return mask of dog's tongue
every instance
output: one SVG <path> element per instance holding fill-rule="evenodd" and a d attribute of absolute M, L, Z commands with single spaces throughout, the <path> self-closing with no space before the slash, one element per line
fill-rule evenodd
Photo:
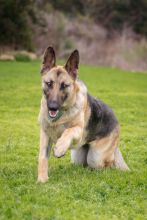
<path fill-rule="evenodd" d="M 49 113 L 50 117 L 55 118 L 57 116 L 58 112 L 58 110 L 56 111 L 51 111 L 50 109 Z"/>

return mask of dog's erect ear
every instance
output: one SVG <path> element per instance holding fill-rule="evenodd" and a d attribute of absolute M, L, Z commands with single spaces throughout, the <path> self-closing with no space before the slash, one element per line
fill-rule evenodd
<path fill-rule="evenodd" d="M 78 68 L 79 64 L 79 54 L 78 50 L 74 50 L 70 56 L 65 66 L 65 68 L 70 75 L 75 79 L 76 79 L 77 75 Z"/>
<path fill-rule="evenodd" d="M 56 65 L 56 59 L 55 52 L 53 48 L 54 47 L 49 46 L 45 51 L 44 53 L 42 65 L 41 72 L 42 76 L 43 75 L 53 67 Z"/>

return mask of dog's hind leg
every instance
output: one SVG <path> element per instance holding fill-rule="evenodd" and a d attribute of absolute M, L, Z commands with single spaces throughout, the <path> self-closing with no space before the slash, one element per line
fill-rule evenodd
<path fill-rule="evenodd" d="M 90 145 L 87 157 L 87 161 L 88 165 L 92 168 L 98 168 L 111 167 L 115 167 L 122 170 L 129 170 L 129 169 L 123 158 L 123 157 L 118 147 L 118 139 L 119 137 L 118 130 L 116 129 L 112 131 L 112 132 L 110 135 L 99 140 L 96 140 L 90 143 Z"/>
<path fill-rule="evenodd" d="M 116 148 L 114 154 L 114 165 L 116 168 L 126 171 L 124 170 L 128 171 L 127 170 L 129 171 L 130 170 L 123 157 L 119 149 L 120 148 Z"/>
<path fill-rule="evenodd" d="M 89 146 L 90 145 L 86 144 L 82 146 L 77 149 L 72 149 L 71 152 L 71 160 L 74 164 L 79 165 L 81 165 L 86 166 L 87 164 L 87 156 L 89 148 Z"/>
<path fill-rule="evenodd" d="M 112 131 L 110 135 L 100 139 L 96 139 L 96 140 L 90 143 L 90 145 L 87 157 L 87 162 L 89 167 L 98 169 L 100 168 L 109 167 L 113 167 L 114 165 L 114 154 L 115 150 L 118 145 L 118 141 L 119 135 L 117 127 L 116 129 Z"/>

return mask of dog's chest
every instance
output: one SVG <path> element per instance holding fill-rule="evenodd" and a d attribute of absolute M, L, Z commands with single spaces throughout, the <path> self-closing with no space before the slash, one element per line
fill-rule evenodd
<path fill-rule="evenodd" d="M 60 138 L 60 137 L 66 128 L 64 125 L 60 125 L 56 126 L 52 126 L 48 128 L 48 134 L 50 138 L 50 140 L 53 142 L 51 143 L 56 143 L 58 138 Z"/>

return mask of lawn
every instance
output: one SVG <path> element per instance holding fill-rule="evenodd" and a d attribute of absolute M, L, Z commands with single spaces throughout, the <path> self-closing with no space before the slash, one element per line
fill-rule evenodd
<path fill-rule="evenodd" d="M 49 162 L 49 181 L 45 184 L 37 184 L 37 168 L 39 137 L 39 127 L 37 119 L 40 105 L 41 92 L 40 73 L 39 75 L 40 62 L 0 62 L 0 185 L 0 220 L 14 219 L 19 220 L 87 220 L 132 219 L 139 220 L 147 218 L 146 214 L 145 191 L 147 184 L 147 101 L 147 74 L 125 72 L 117 69 L 99 67 L 82 66 L 80 69 L 80 77 L 86 84 L 91 94 L 101 99 L 114 109 L 121 126 L 121 130 L 120 147 L 125 159 L 132 172 L 122 172 L 114 169 L 98 170 L 92 170 L 79 166 L 75 166 L 70 163 L 70 152 L 67 153 L 65 157 L 58 159 L 51 155 Z"/>

